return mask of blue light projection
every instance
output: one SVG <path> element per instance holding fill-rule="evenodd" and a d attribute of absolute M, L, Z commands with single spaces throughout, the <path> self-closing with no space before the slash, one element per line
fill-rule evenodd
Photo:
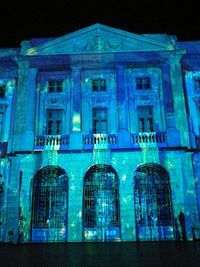
<path fill-rule="evenodd" d="M 50 39 L 34 39 L 23 41 L 20 49 L 0 49 L 0 241 L 17 243 L 38 242 L 90 242 L 176 240 L 194 240 L 200 238 L 200 66 L 194 55 L 200 54 L 200 42 L 179 42 L 176 37 L 163 34 L 145 34 L 139 35 L 98 24 L 91 26 L 58 38 Z"/>

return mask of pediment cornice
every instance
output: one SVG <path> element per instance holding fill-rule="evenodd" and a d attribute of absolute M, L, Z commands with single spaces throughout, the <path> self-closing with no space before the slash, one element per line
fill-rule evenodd
<path fill-rule="evenodd" d="M 25 50 L 23 54 L 31 56 L 38 55 L 51 55 L 74 54 L 100 53 L 115 52 L 129 52 L 156 51 L 171 51 L 175 49 L 174 39 L 169 36 L 165 35 L 156 36 L 152 35 L 142 35 L 136 34 L 106 26 L 99 24 L 96 24 L 55 39 L 46 42 L 40 45 L 34 47 L 30 47 Z"/>

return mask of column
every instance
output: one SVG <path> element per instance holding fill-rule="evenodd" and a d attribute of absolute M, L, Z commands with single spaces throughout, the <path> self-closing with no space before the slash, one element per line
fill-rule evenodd
<path fill-rule="evenodd" d="M 81 77 L 81 68 L 79 67 L 72 67 L 72 80 L 73 84 L 72 93 L 72 100 L 71 98 L 72 104 L 72 116 L 71 127 L 70 144 L 70 148 L 73 149 L 81 149 L 82 147 L 82 142 L 81 123 Z"/>
<path fill-rule="evenodd" d="M 181 63 L 180 62 L 185 52 L 183 51 L 178 51 L 177 53 L 171 54 L 169 59 L 170 65 L 170 75 L 171 79 L 172 89 L 174 100 L 174 106 L 176 122 L 176 128 L 180 131 L 181 145 L 182 146 L 189 147 L 190 145 L 189 137 L 188 120 L 186 110 L 185 99 L 183 87 L 183 78 L 182 74 Z"/>
<path fill-rule="evenodd" d="M 36 120 L 36 115 L 35 117 L 36 111 L 36 101 L 37 81 L 36 79 L 37 75 L 37 70 L 36 68 L 33 68 L 29 69 L 27 88 L 27 92 L 26 119 L 25 125 L 26 125 L 24 140 L 24 149 L 29 151 L 33 150 L 35 134 Z"/>
<path fill-rule="evenodd" d="M 119 146 L 122 147 L 129 147 L 130 145 L 130 137 L 128 131 L 128 119 L 127 104 L 128 106 L 127 100 L 127 96 L 125 84 L 125 66 L 120 64 L 116 66 L 117 76 L 117 97 L 118 117 L 118 138 Z"/>
<path fill-rule="evenodd" d="M 173 113 L 174 111 L 174 104 L 172 91 L 170 77 L 170 68 L 169 64 L 162 64 L 161 67 L 162 75 L 163 87 L 163 91 L 164 101 L 165 111 L 168 113 Z"/>
<path fill-rule="evenodd" d="M 16 90 L 16 101 L 15 116 L 14 121 L 15 119 L 14 134 L 14 151 L 29 151 L 33 150 L 34 137 L 35 119 L 35 112 L 36 90 L 36 81 L 37 69 L 31 69 L 28 61 L 25 58 L 21 57 L 17 59 L 17 64 L 19 65 L 18 76 L 18 82 Z"/>
<path fill-rule="evenodd" d="M 6 236 L 6 241 L 16 243 L 18 238 L 18 222 L 20 201 L 19 198 L 19 180 L 20 176 L 19 165 L 19 158 L 15 156 L 16 157 L 11 157 L 11 163 L 10 178 L 8 186 L 7 209 L 7 215 Z"/>
<path fill-rule="evenodd" d="M 176 121 L 174 109 L 174 100 L 173 96 L 171 79 L 170 66 L 168 63 L 161 65 L 163 90 L 163 96 L 166 120 L 167 136 L 167 138 L 169 146 L 171 146 L 176 147 L 181 145 L 180 140 L 180 134 L 176 127 Z"/>

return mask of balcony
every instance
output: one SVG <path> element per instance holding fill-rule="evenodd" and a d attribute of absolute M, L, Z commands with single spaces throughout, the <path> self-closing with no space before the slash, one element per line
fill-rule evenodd
<path fill-rule="evenodd" d="M 89 134 L 82 136 L 82 149 L 118 149 L 127 147 L 122 144 L 126 141 L 122 139 L 120 145 L 118 141 L 118 136 L 115 134 Z M 167 132 L 145 132 L 143 133 L 130 134 L 130 140 L 128 136 L 126 137 L 131 141 L 125 140 L 131 143 L 127 146 L 130 148 L 157 147 L 168 147 L 167 138 Z M 73 149 L 73 143 L 69 148 L 69 144 L 70 136 L 68 135 L 39 135 L 41 136 L 36 136 L 35 140 L 34 149 L 35 151 L 52 150 L 66 150 Z"/>
<path fill-rule="evenodd" d="M 41 136 L 41 135 L 35 138 L 34 150 L 65 150 L 69 148 L 69 135 L 45 135 Z"/>
<path fill-rule="evenodd" d="M 83 138 L 83 147 L 86 149 L 102 149 L 113 148 L 117 147 L 117 135 L 113 134 L 92 134 L 88 135 L 84 135 Z"/>
<path fill-rule="evenodd" d="M 165 132 L 142 132 L 144 133 L 140 133 L 132 134 L 131 136 L 131 140 L 132 146 L 137 147 L 158 147 L 156 146 L 160 147 L 164 147 L 168 146 L 167 141 L 167 133 Z"/>

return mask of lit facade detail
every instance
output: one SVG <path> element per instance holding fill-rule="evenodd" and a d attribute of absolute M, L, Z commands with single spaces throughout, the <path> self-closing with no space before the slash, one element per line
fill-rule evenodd
<path fill-rule="evenodd" d="M 41 242 L 87 242 L 177 240 L 194 240 L 200 238 L 200 62 L 200 41 L 180 42 L 175 37 L 164 34 L 135 34 L 98 24 L 96 24 L 58 38 L 23 41 L 20 48 L 0 49 L 0 242 L 26 243 Z"/>

